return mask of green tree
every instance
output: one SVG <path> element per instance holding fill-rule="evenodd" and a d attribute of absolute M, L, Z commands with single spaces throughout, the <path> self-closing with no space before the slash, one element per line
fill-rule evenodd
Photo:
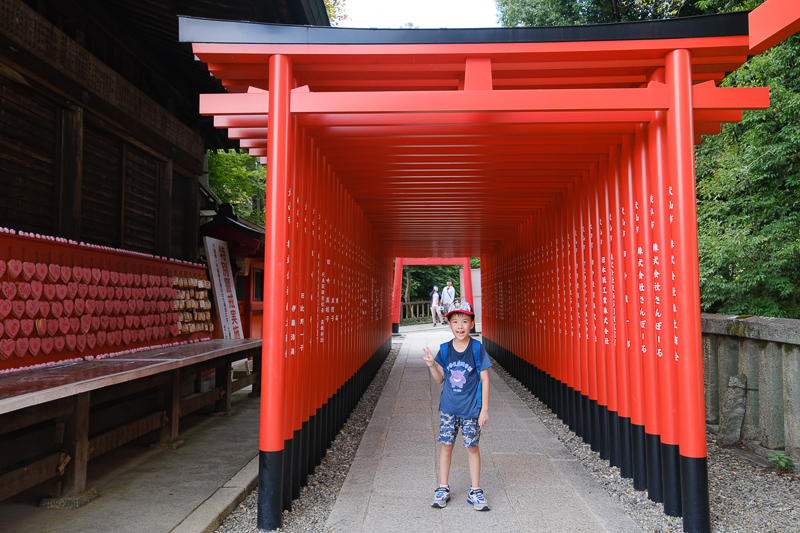
<path fill-rule="evenodd" d="M 704 14 L 722 13 L 743 10 L 753 10 L 766 0 L 686 0 L 683 7 L 680 11 L 680 16 L 686 16 Z"/>
<path fill-rule="evenodd" d="M 438 285 L 440 293 L 446 284 L 446 279 L 452 279 L 456 291 L 456 295 L 460 295 L 460 283 L 459 279 L 461 266 L 457 265 L 405 265 L 403 269 L 404 273 L 402 292 L 405 301 L 421 301 L 428 300 L 434 285 Z M 405 295 L 408 295 L 408 299 L 405 299 Z"/>
<path fill-rule="evenodd" d="M 209 184 L 213 192 L 224 202 L 233 205 L 236 214 L 252 222 L 264 227 L 265 223 L 266 168 L 258 164 L 258 160 L 249 156 L 245 151 L 225 150 L 207 152 L 208 160 Z"/>
<path fill-rule="evenodd" d="M 331 26 L 338 26 L 339 22 L 349 19 L 345 11 L 345 4 L 346 0 L 324 0 L 329 21 Z"/>
<path fill-rule="evenodd" d="M 545 26 L 578 25 L 666 18 L 677 16 L 680 10 L 688 0 L 495 0 L 500 14 L 500 21 L 503 26 Z"/>
<path fill-rule="evenodd" d="M 745 111 L 741 123 L 723 125 L 722 134 L 705 138 L 696 151 L 698 219 L 702 308 L 710 312 L 800 318 L 800 37 L 796 36 L 752 59 L 724 80 L 724 86 L 770 86 L 770 108 L 762 111 Z"/>

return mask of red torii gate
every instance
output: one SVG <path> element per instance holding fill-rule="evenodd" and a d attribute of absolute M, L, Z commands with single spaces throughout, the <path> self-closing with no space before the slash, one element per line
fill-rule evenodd
<path fill-rule="evenodd" d="M 399 257 L 395 259 L 394 280 L 394 284 L 392 296 L 392 333 L 398 333 L 401 317 L 402 297 L 401 299 L 402 283 L 402 274 L 403 266 L 408 265 L 462 265 L 464 280 L 464 299 L 474 305 L 470 261 L 470 257 L 453 259 L 439 258 L 401 258 Z"/>
<path fill-rule="evenodd" d="M 551 406 L 575 431 L 673 515 L 682 515 L 686 531 L 710 531 L 703 396 L 693 152 L 702 135 L 718 133 L 721 122 L 741 121 L 741 110 L 768 107 L 766 88 L 717 88 L 725 74 L 797 29 L 800 13 L 794 0 L 770 0 L 754 12 L 672 20 L 581 27 L 466 30 L 364 30 L 279 26 L 181 18 L 181 36 L 230 93 L 201 96 L 201 109 L 253 154 L 267 158 L 268 172 L 264 335 L 259 507 L 260 529 L 280 527 L 282 509 L 289 506 L 390 347 L 392 257 L 481 257 L 484 289 L 483 332 L 489 352 Z M 503 321 L 500 311 L 522 292 L 530 297 L 527 320 Z M 446 193 L 450 224 L 429 224 Z"/>

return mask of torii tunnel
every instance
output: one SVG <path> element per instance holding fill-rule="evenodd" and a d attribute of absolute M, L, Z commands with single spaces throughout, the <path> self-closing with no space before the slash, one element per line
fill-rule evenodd
<path fill-rule="evenodd" d="M 403 267 L 407 265 L 462 265 L 464 285 L 462 289 L 463 298 L 467 301 L 474 305 L 473 294 L 473 290 L 469 257 L 463 258 L 396 258 L 394 264 L 394 284 L 392 296 L 392 332 L 398 334 L 401 317 L 401 301 L 402 279 Z"/>
<path fill-rule="evenodd" d="M 797 29 L 798 3 L 793 0 L 771 0 L 755 11 L 694 18 L 578 27 L 426 30 L 376 30 L 286 26 L 181 18 L 180 34 L 230 93 L 201 95 L 200 108 L 253 155 L 267 158 L 267 199 L 258 528 L 279 528 L 283 509 L 290 506 L 391 347 L 393 258 L 481 258 L 483 337 L 489 353 L 553 409 L 569 427 L 671 515 L 682 516 L 686 531 L 710 531 L 704 410 L 693 151 L 701 136 L 719 132 L 721 123 L 741 120 L 742 110 L 768 107 L 768 88 L 718 88 L 725 74 Z"/>

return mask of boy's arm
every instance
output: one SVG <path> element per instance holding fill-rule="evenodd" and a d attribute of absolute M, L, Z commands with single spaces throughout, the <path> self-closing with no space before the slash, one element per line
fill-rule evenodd
<path fill-rule="evenodd" d="M 434 357 L 430 350 L 427 346 L 423 348 L 424 354 L 424 360 L 428 366 L 431 374 L 434 380 L 440 385 L 444 380 L 444 375 L 442 367 L 437 363 L 435 362 Z"/>
<path fill-rule="evenodd" d="M 489 399 L 489 376 L 488 369 L 481 371 L 480 376 L 482 393 L 481 402 L 481 410 L 478 419 L 479 428 L 483 428 L 488 421 L 489 417 L 488 413 Z"/>

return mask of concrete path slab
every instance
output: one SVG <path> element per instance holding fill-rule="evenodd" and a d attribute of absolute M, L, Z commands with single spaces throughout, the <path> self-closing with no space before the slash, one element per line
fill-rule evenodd
<path fill-rule="evenodd" d="M 404 342 L 344 485 L 325 527 L 329 533 L 434 532 L 635 532 L 642 531 L 591 477 L 570 453 L 494 372 L 490 370 L 490 419 L 481 436 L 481 484 L 492 508 L 490 512 L 475 512 L 467 502 L 466 495 L 470 482 L 465 450 L 459 444 L 454 451 L 450 479 L 452 498 L 446 509 L 431 509 L 430 500 L 438 481 L 438 402 L 442 387 L 433 381 L 422 358 L 424 345 L 435 352 L 440 344 L 453 338 L 448 328 L 428 325 L 403 328 Z"/>

